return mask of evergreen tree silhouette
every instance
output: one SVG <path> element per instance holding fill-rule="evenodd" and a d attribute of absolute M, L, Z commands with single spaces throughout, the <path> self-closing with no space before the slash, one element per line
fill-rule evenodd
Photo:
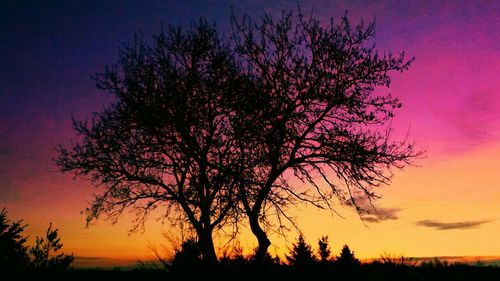
<path fill-rule="evenodd" d="M 27 225 L 22 225 L 22 220 L 15 222 L 11 222 L 7 217 L 7 212 L 5 208 L 0 211 L 0 271 L 3 272 L 22 271 L 28 269 L 29 265 L 29 259 L 25 245 L 27 238 L 22 234 Z"/>
<path fill-rule="evenodd" d="M 360 264 L 359 260 L 356 258 L 353 251 L 351 251 L 347 245 L 344 245 L 342 249 L 339 257 L 337 257 L 335 262 L 339 267 L 343 268 L 348 269 L 359 266 Z"/>
<path fill-rule="evenodd" d="M 294 268 L 303 270 L 304 269 L 309 269 L 316 263 L 316 258 L 310 245 L 306 243 L 302 234 L 298 238 L 297 243 L 294 243 L 289 255 L 285 255 L 289 265 Z"/>
<path fill-rule="evenodd" d="M 318 241 L 318 252 L 321 263 L 326 263 L 330 261 L 331 251 L 331 250 L 328 243 L 328 236 L 322 236 Z"/>

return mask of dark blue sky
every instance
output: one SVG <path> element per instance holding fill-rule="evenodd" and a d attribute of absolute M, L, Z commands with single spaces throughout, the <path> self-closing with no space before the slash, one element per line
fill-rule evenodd
<path fill-rule="evenodd" d="M 1 118 L 14 118 L 19 114 L 26 114 L 21 118 L 31 118 L 39 114 L 55 118 L 68 117 L 68 112 L 86 110 L 83 106 L 89 102 L 94 103 L 93 99 L 82 97 L 94 93 L 93 84 L 89 77 L 92 73 L 101 71 L 106 64 L 111 64 L 116 60 L 118 47 L 123 43 L 130 41 L 134 32 L 142 32 L 146 37 L 159 30 L 162 22 L 175 25 L 184 24 L 193 18 L 202 15 L 213 17 L 228 13 L 217 5 L 209 4 L 194 5 L 188 1 L 12 1 L 8 4 L 2 4 L 0 20 L 0 74 L 2 78 L 0 83 L 1 95 L 0 110 Z"/>
<path fill-rule="evenodd" d="M 217 1 L 156 1 L 8 1 L 2 1 L 0 8 L 0 160 L 0 193 L 7 202 L 20 198 L 19 192 L 20 179 L 44 179 L 55 170 L 51 163 L 55 145 L 66 142 L 73 136 L 70 123 L 71 116 L 82 118 L 100 109 L 111 100 L 105 93 L 96 90 L 90 75 L 104 70 L 105 66 L 116 62 L 119 46 L 132 40 L 134 33 L 142 33 L 146 39 L 159 30 L 162 25 L 185 25 L 200 16 L 205 16 L 213 20 L 226 19 L 231 5 Z"/>
<path fill-rule="evenodd" d="M 229 14 L 232 6 L 237 13 L 259 14 L 263 11 L 277 11 L 294 8 L 296 1 L 276 1 L 270 4 L 266 1 L 106 1 L 55 1 L 2 1 L 0 8 L 0 161 L 1 192 L 8 198 L 17 193 L 14 181 L 18 181 L 18 176 L 31 178 L 43 175 L 53 170 L 50 159 L 57 144 L 67 142 L 73 135 L 70 124 L 70 117 L 84 118 L 110 101 L 110 96 L 96 90 L 91 75 L 104 70 L 105 66 L 116 62 L 119 47 L 132 40 L 135 33 L 142 33 L 146 39 L 160 30 L 162 25 L 187 25 L 201 16 L 215 21 L 222 30 L 228 31 Z M 329 5 L 329 10 L 337 5 Z"/>

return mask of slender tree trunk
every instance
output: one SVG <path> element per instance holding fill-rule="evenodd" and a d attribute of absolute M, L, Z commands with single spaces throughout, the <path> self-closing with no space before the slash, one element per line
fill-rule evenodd
<path fill-rule="evenodd" d="M 210 269 L 212 269 L 216 267 L 218 263 L 218 259 L 217 258 L 213 241 L 212 233 L 212 229 L 210 228 L 204 228 L 199 234 L 198 232 L 200 250 L 202 254 L 202 259 L 205 265 L 206 266 Z"/>
<path fill-rule="evenodd" d="M 257 239 L 258 241 L 258 247 L 254 257 L 257 262 L 262 261 L 263 261 L 267 253 L 268 248 L 271 244 L 265 232 L 261 227 L 258 220 L 258 213 L 252 213 L 250 214 L 249 215 L 249 221 L 251 230 L 254 235 Z"/>

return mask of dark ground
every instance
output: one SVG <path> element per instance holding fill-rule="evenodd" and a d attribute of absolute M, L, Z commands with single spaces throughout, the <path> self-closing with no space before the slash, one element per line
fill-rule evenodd
<path fill-rule="evenodd" d="M 391 264 L 366 264 L 353 268 L 320 268 L 298 269 L 280 265 L 276 265 L 264 267 L 259 267 L 248 265 L 225 267 L 209 271 L 195 268 L 174 272 L 157 269 L 141 269 L 125 270 L 115 269 L 111 270 L 95 269 L 74 269 L 61 273 L 47 273 L 29 274 L 30 280 L 44 279 L 51 280 L 190 280 L 194 279 L 199 280 L 267 280 L 275 279 L 280 280 L 288 279 L 292 280 L 312 278 L 316 277 L 326 280 L 451 280 L 500 280 L 500 267 L 460 265 L 434 266 L 406 266 Z"/>

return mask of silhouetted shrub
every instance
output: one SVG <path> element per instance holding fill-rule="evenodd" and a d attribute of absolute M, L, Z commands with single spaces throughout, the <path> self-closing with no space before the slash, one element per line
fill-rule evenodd
<path fill-rule="evenodd" d="M 50 272 L 67 270 L 74 259 L 73 255 L 67 255 L 60 251 L 63 245 L 60 241 L 60 239 L 58 236 L 58 229 L 52 229 L 52 224 L 48 227 L 45 238 L 41 237 L 36 237 L 36 243 L 34 247 L 30 248 L 30 253 L 33 257 L 31 264 L 34 270 L 41 271 L 50 271 Z"/>
<path fill-rule="evenodd" d="M 396 267 L 400 267 L 404 266 L 413 267 L 417 265 L 417 261 L 413 258 L 402 256 L 404 255 L 398 256 L 396 256 L 384 253 L 385 254 L 382 254 L 379 260 L 374 262 L 375 263 L 377 262 L 383 264 L 381 265 Z"/>
<path fill-rule="evenodd" d="M 220 260 L 220 265 L 226 268 L 235 268 L 246 267 L 249 262 L 249 259 L 244 256 L 243 253 L 243 249 L 239 244 L 232 248 L 231 253 L 224 253 L 224 254 Z"/>
<path fill-rule="evenodd" d="M 173 272 L 185 272 L 190 271 L 201 268 L 202 260 L 201 250 L 200 249 L 198 243 L 195 239 L 188 239 L 181 244 L 181 249 L 176 251 L 174 257 L 172 261 L 172 266 L 171 268 Z"/>

